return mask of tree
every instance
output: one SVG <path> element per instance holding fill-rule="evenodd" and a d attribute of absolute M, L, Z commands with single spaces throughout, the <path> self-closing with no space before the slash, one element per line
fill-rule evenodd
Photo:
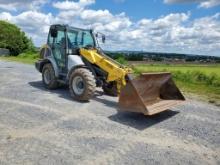
<path fill-rule="evenodd" d="M 11 55 L 17 55 L 27 50 L 33 50 L 33 43 L 31 39 L 27 38 L 27 37 L 24 32 L 20 30 L 17 26 L 8 22 L 0 20 L 0 48 L 5 48 L 10 50 Z"/>

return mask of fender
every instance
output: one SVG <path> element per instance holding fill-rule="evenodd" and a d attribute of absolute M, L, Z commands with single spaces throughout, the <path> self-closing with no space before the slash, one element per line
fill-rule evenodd
<path fill-rule="evenodd" d="M 78 55 L 68 55 L 68 71 L 71 70 L 72 67 L 80 66 L 85 65 L 80 56 Z"/>
<path fill-rule="evenodd" d="M 35 61 L 35 66 L 37 70 L 41 73 L 42 73 L 43 67 L 45 64 L 50 63 L 51 63 L 55 72 L 55 77 L 58 77 L 59 76 L 58 69 L 57 65 L 54 59 L 50 57 L 47 57 L 47 58 L 40 60 L 36 62 Z"/>
<path fill-rule="evenodd" d="M 58 79 L 59 75 L 59 70 L 57 66 L 57 64 L 53 56 L 48 56 L 48 58 L 47 56 L 45 60 L 48 60 L 52 65 L 55 73 L 55 77 L 57 77 Z"/>
<path fill-rule="evenodd" d="M 85 68 L 86 67 L 84 63 L 79 55 L 68 55 L 68 73 L 67 78 L 68 80 L 71 73 L 74 69 L 82 67 L 83 68 Z"/>
<path fill-rule="evenodd" d="M 53 67 L 55 73 L 55 77 L 59 78 L 57 77 L 59 77 L 59 72 L 57 64 L 55 60 L 51 49 L 49 45 L 47 44 L 46 44 L 42 46 L 40 52 L 40 58 L 42 59 L 35 63 L 35 65 L 36 69 L 40 72 L 42 72 L 42 71 L 44 64 L 49 63 L 51 63 Z"/>

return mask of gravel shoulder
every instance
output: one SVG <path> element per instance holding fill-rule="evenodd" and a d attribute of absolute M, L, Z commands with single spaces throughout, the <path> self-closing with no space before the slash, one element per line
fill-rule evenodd
<path fill-rule="evenodd" d="M 0 61 L 0 164 L 89 164 L 195 164 L 220 164 L 220 108 L 211 104 L 189 98 L 184 105 L 171 109 L 151 117 L 147 117 L 143 115 L 126 112 L 117 112 L 117 98 L 106 96 L 98 89 L 95 96 L 89 103 L 80 103 L 71 99 L 68 88 L 64 87 L 56 90 L 46 90 L 41 81 L 41 74 L 36 71 L 34 66 L 12 62 Z"/>

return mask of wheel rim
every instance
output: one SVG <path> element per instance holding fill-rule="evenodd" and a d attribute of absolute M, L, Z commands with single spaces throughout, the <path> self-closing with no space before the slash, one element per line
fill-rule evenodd
<path fill-rule="evenodd" d="M 44 72 L 44 80 L 46 84 L 49 84 L 51 80 L 51 75 L 49 69 L 46 69 Z"/>
<path fill-rule="evenodd" d="M 84 82 L 82 78 L 82 77 L 79 76 L 75 76 L 72 81 L 72 88 L 75 94 L 80 95 L 84 92 L 85 87 Z"/>

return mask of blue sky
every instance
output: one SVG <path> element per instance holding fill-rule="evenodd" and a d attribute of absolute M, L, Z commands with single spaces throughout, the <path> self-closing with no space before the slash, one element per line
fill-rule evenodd
<path fill-rule="evenodd" d="M 117 14 L 123 12 L 125 12 L 132 20 L 136 20 L 136 21 L 143 18 L 157 18 L 163 15 L 167 15 L 171 13 L 182 13 L 182 12 L 186 13 L 190 11 L 192 15 L 191 16 L 192 19 L 216 14 L 216 13 L 220 12 L 220 5 L 214 6 L 215 7 L 206 8 L 198 7 L 198 3 L 181 3 L 167 4 L 162 0 L 137 0 L 139 1 L 131 0 L 96 0 L 96 3 L 90 6 L 90 8 L 96 10 L 103 9 L 107 9 L 112 12 L 110 13 Z M 52 7 L 50 3 L 49 3 L 42 7 L 42 11 L 47 12 L 57 13 L 60 11 Z"/>
<path fill-rule="evenodd" d="M 128 16 L 134 20 L 138 20 L 144 18 L 157 18 L 163 15 L 167 15 L 171 13 L 179 13 L 191 11 L 192 13 L 192 18 L 201 17 L 209 15 L 212 15 L 220 11 L 220 6 L 216 6 L 211 8 L 201 8 L 197 7 L 199 3 L 184 3 L 178 4 L 180 3 L 174 4 L 166 4 L 161 0 L 126 0 L 122 1 L 118 0 L 97 0 L 95 5 L 91 6 L 91 8 L 96 9 L 96 10 L 101 8 L 104 9 L 109 9 L 112 13 L 116 14 L 121 12 L 125 12 Z"/>
<path fill-rule="evenodd" d="M 211 55 L 220 56 L 220 0 L 133 0 L 71 0 L 67 1 L 59 0 L 29 0 L 28 4 L 26 0 L 15 1 L 17 0 L 0 0 L 0 19 L 9 21 L 16 24 L 31 37 L 36 45 L 39 46 L 45 43 L 48 29 L 51 24 L 58 23 L 87 28 L 92 28 L 97 31 L 105 33 L 107 37 L 107 41 L 103 48 L 110 50 L 138 50 L 166 52 L 197 54 Z"/>

